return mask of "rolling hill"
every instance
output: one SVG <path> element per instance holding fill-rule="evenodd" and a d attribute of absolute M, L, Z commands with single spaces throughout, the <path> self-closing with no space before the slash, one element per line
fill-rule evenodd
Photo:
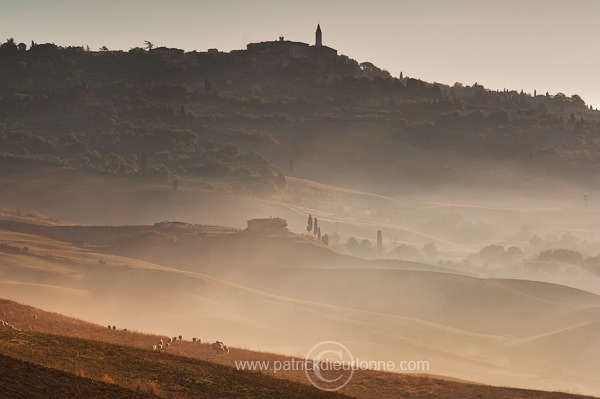
<path fill-rule="evenodd" d="M 236 361 L 251 360 L 286 360 L 284 356 L 235 348 L 227 355 L 219 355 L 210 350 L 209 345 L 195 343 L 186 338 L 160 353 L 152 352 L 150 345 L 165 337 L 140 333 L 135 331 L 109 330 L 105 327 L 9 301 L 0 299 L 0 312 L 22 331 L 0 329 L 0 354 L 3 368 L 22 371 L 29 376 L 39 376 L 40 380 L 26 388 L 35 395 L 48 392 L 54 386 L 45 379 L 58 377 L 58 381 L 69 381 L 69 389 L 83 395 L 93 389 L 97 392 L 111 392 L 112 397 L 154 397 L 177 398 L 200 397 L 223 398 L 232 397 L 341 398 L 349 396 L 324 392 L 310 387 L 303 372 L 285 371 L 274 373 L 271 369 L 259 372 L 237 371 L 234 367 Z M 425 399 L 437 397 L 452 398 L 476 397 L 483 398 L 540 398 L 563 399 L 584 397 L 560 393 L 495 387 L 455 380 L 443 377 L 388 373 L 366 370 L 358 370 L 347 387 L 342 392 L 358 398 L 394 398 L 407 396 Z M 0 381 L 13 391 L 19 383 L 6 381 L 0 377 Z M 63 387 L 56 394 L 63 393 L 67 389 Z"/>
<path fill-rule="evenodd" d="M 577 329 L 568 330 L 579 324 L 597 322 L 600 299 L 595 295 L 560 285 L 514 280 L 481 279 L 450 272 L 405 270 L 400 267 L 383 269 L 377 263 L 341 255 L 303 236 L 260 237 L 221 227 L 163 224 L 156 226 L 95 227 L 33 222 L 14 216 L 3 222 L 4 228 L 26 230 L 30 233 L 0 230 L 0 241 L 5 243 L 0 252 L 0 286 L 5 297 L 96 322 L 166 335 L 201 336 L 204 341 L 222 340 L 236 346 L 299 356 L 317 342 L 335 339 L 346 343 L 357 357 L 375 361 L 397 361 L 401 359 L 422 359 L 430 362 L 432 373 L 496 384 L 507 384 L 550 389 L 584 389 L 592 394 L 597 365 L 576 361 L 561 365 L 571 377 L 559 381 L 545 374 L 549 368 L 560 363 L 560 355 L 552 356 L 546 365 L 536 361 L 535 350 L 519 352 L 532 355 L 515 358 L 513 348 L 518 345 L 528 346 L 528 338 L 567 329 L 559 338 L 572 342 L 571 350 L 583 352 L 598 339 L 591 334 L 588 341 L 577 341 Z M 148 229 L 175 236 L 178 240 L 130 247 L 107 245 L 108 237 L 141 232 Z M 79 246 L 40 234 L 56 234 L 65 240 L 85 237 L 86 245 Z M 309 258 L 312 268 L 304 266 Z M 343 267 L 349 261 L 353 268 Z"/>
<path fill-rule="evenodd" d="M 188 53 L 174 49 L 133 49 L 127 52 L 16 43 L 11 39 L 0 46 L 0 298 L 0 317 L 18 328 L 0 328 L 0 372 L 19 374 L 13 381 L 0 375 L 0 395 L 61 396 L 204 398 L 272 397 L 443 398 L 571 398 L 562 391 L 600 395 L 600 241 L 597 236 L 600 207 L 600 114 L 577 95 L 488 90 L 480 85 L 430 83 L 401 75 L 397 78 L 371 64 L 340 55 L 325 59 L 262 56 L 252 51 Z M 302 359 L 316 343 L 342 342 L 354 358 L 377 363 L 411 361 L 429 366 L 421 374 L 360 370 L 339 395 L 313 389 L 301 371 L 236 371 L 237 361 Z M 269 235 L 243 232 L 247 220 L 276 216 L 287 219 L 290 232 Z M 182 335 L 187 338 L 166 350 L 151 351 L 157 340 Z M 225 341 L 233 350 L 227 355 L 212 352 L 206 342 Z M 514 386 L 545 391 L 500 388 L 489 385 Z"/>

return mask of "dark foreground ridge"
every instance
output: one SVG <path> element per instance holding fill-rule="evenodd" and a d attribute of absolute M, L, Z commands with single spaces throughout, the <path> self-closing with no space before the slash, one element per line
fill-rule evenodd
<path fill-rule="evenodd" d="M 0 354 L 0 398 L 21 399 L 60 399 L 69 398 L 73 399 L 80 398 L 125 398 L 130 399 L 157 398 L 157 396 L 149 393 L 131 391 L 116 385 L 81 377 L 59 370 L 48 368 Z"/>

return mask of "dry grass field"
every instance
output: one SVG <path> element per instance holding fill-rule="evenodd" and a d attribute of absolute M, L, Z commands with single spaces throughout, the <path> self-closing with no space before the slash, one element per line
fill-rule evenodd
<path fill-rule="evenodd" d="M 132 392 L 140 392 L 166 398 L 310 398 L 329 397 L 342 398 L 346 395 L 359 398 L 468 398 L 521 399 L 538 398 L 551 399 L 585 397 L 563 393 L 495 387 L 433 376 L 398 374 L 357 370 L 352 380 L 339 394 L 327 393 L 311 387 L 302 371 L 273 373 L 272 371 L 255 372 L 235 370 L 235 362 L 247 360 L 287 360 L 284 356 L 233 347 L 228 355 L 214 353 L 206 343 L 198 344 L 185 337 L 160 353 L 151 350 L 151 346 L 161 339 L 166 341 L 168 337 L 129 331 L 115 330 L 7 300 L 0 300 L 0 316 L 20 330 L 0 329 L 0 354 L 11 357 L 11 367 L 29 369 L 13 359 L 30 362 L 46 369 L 27 371 L 34 374 L 49 373 L 48 369 L 64 371 L 77 384 L 81 384 L 81 392 L 92 381 L 108 382 L 129 390 L 121 394 L 128 395 Z M 137 397 L 116 395 L 111 397 Z"/>

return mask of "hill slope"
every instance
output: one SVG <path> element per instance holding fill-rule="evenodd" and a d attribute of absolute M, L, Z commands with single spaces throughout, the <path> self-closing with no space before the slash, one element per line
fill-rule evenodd
<path fill-rule="evenodd" d="M 83 374 L 94 380 L 112 380 L 115 384 L 133 390 L 142 385 L 150 386 L 160 397 L 177 398 L 242 398 L 331 398 L 332 394 L 309 386 L 263 375 L 255 372 L 239 371 L 229 367 L 203 361 L 128 347 L 108 344 L 99 342 L 53 335 L 12 331 L 0 331 L 0 351 L 12 357 L 43 365 L 50 368 Z"/>
<path fill-rule="evenodd" d="M 569 364 L 569 370 L 577 377 L 557 381 L 543 377 L 547 367 L 527 358 L 514 362 L 509 346 L 519 337 L 523 338 L 598 320 L 598 298 L 594 295 L 562 286 L 520 281 L 478 279 L 458 274 L 382 269 L 358 258 L 344 257 L 301 237 L 260 237 L 205 227 L 198 234 L 184 235 L 174 243 L 130 248 L 130 256 L 148 257 L 167 262 L 172 257 L 177 265 L 166 266 L 100 251 L 107 247 L 81 247 L 37 235 L 0 230 L 0 239 L 8 244 L 0 254 L 3 293 L 13 299 L 69 314 L 102 323 L 173 335 L 198 336 L 207 341 L 222 340 L 234 345 L 290 354 L 303 354 L 316 343 L 333 339 L 348 343 L 354 354 L 362 359 L 382 361 L 412 358 L 427 360 L 433 365 L 430 372 L 497 384 L 509 384 L 549 388 L 586 387 L 592 392 L 595 365 Z M 308 258 L 315 262 L 312 269 L 292 268 Z M 226 276 L 237 283 L 206 275 L 203 271 Z M 60 232 L 77 231 L 77 226 L 58 227 Z M 355 262 L 353 269 L 339 268 L 347 260 Z M 81 227 L 88 238 L 93 236 L 93 227 Z M 584 351 L 589 342 L 579 342 L 577 351 Z M 106 240 L 106 228 L 99 228 L 99 236 Z M 178 263 L 182 258 L 190 260 L 188 264 Z M 136 227 L 124 227 L 125 231 L 135 231 Z M 111 226 L 114 235 L 120 230 Z M 240 281 L 255 287 L 241 286 Z M 326 269 L 331 261 L 335 268 Z"/>
<path fill-rule="evenodd" d="M 287 360 L 283 356 L 234 348 L 228 356 L 217 355 L 204 344 L 193 343 L 188 340 L 180 341 L 161 353 L 151 352 L 146 342 L 156 342 L 160 337 L 128 331 L 109 331 L 104 327 L 84 322 L 9 301 L 1 300 L 0 311 L 8 315 L 16 326 L 22 327 L 23 331 L 0 329 L 0 353 L 73 373 L 85 374 L 88 378 L 109 380 L 123 387 L 149 389 L 164 397 L 173 398 L 196 397 L 284 397 L 288 398 L 315 397 L 346 397 L 340 394 L 334 395 L 310 388 L 303 372 L 284 371 L 274 374 L 271 369 L 260 373 L 237 371 L 232 368 L 237 360 Z M 357 370 L 350 384 L 342 392 L 361 398 L 394 398 L 407 396 L 425 399 L 438 397 L 451 398 L 477 397 L 482 398 L 539 398 L 562 399 L 584 397 L 567 394 L 493 387 L 456 381 L 447 378 L 406 375 L 363 370 Z M 61 326 L 59 333 L 70 336 L 75 334 L 83 338 L 75 338 L 30 331 L 34 329 L 41 331 L 55 329 L 57 324 Z M 301 381 L 304 385 L 298 384 L 290 381 Z"/>
<path fill-rule="evenodd" d="M 120 174 L 175 176 L 210 186 L 224 185 L 262 195 L 273 195 L 286 189 L 281 168 L 295 161 L 289 173 L 330 183 L 370 188 L 376 191 L 398 192 L 430 186 L 483 191 L 492 183 L 498 187 L 546 191 L 539 180 L 540 173 L 552 181 L 570 180 L 585 187 L 597 183 L 594 170 L 586 163 L 598 157 L 599 112 L 590 110 L 578 95 L 534 95 L 512 91 L 490 91 L 481 86 L 431 84 L 412 78 L 393 78 L 369 63 L 361 65 L 346 57 L 337 57 L 334 62 L 316 63 L 294 58 L 257 63 L 252 55 L 192 53 L 166 59 L 144 51 L 110 54 L 75 51 L 48 44 L 3 56 L 0 65 L 0 117 L 10 121 L 0 132 L 0 147 L 6 156 Z"/>
<path fill-rule="evenodd" d="M 129 390 L 104 382 L 81 377 L 70 373 L 51 368 L 41 366 L 0 354 L 0 397 L 15 399 L 21 398 L 26 399 L 61 399 L 65 398 L 82 399 L 92 398 L 139 399 L 159 398 L 152 394 Z"/>

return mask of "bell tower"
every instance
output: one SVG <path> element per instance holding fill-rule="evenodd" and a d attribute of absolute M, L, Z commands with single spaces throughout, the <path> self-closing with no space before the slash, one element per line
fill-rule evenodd
<path fill-rule="evenodd" d="M 316 37 L 315 46 L 322 46 L 322 34 L 320 26 L 320 24 L 318 24 L 316 31 Z"/>

